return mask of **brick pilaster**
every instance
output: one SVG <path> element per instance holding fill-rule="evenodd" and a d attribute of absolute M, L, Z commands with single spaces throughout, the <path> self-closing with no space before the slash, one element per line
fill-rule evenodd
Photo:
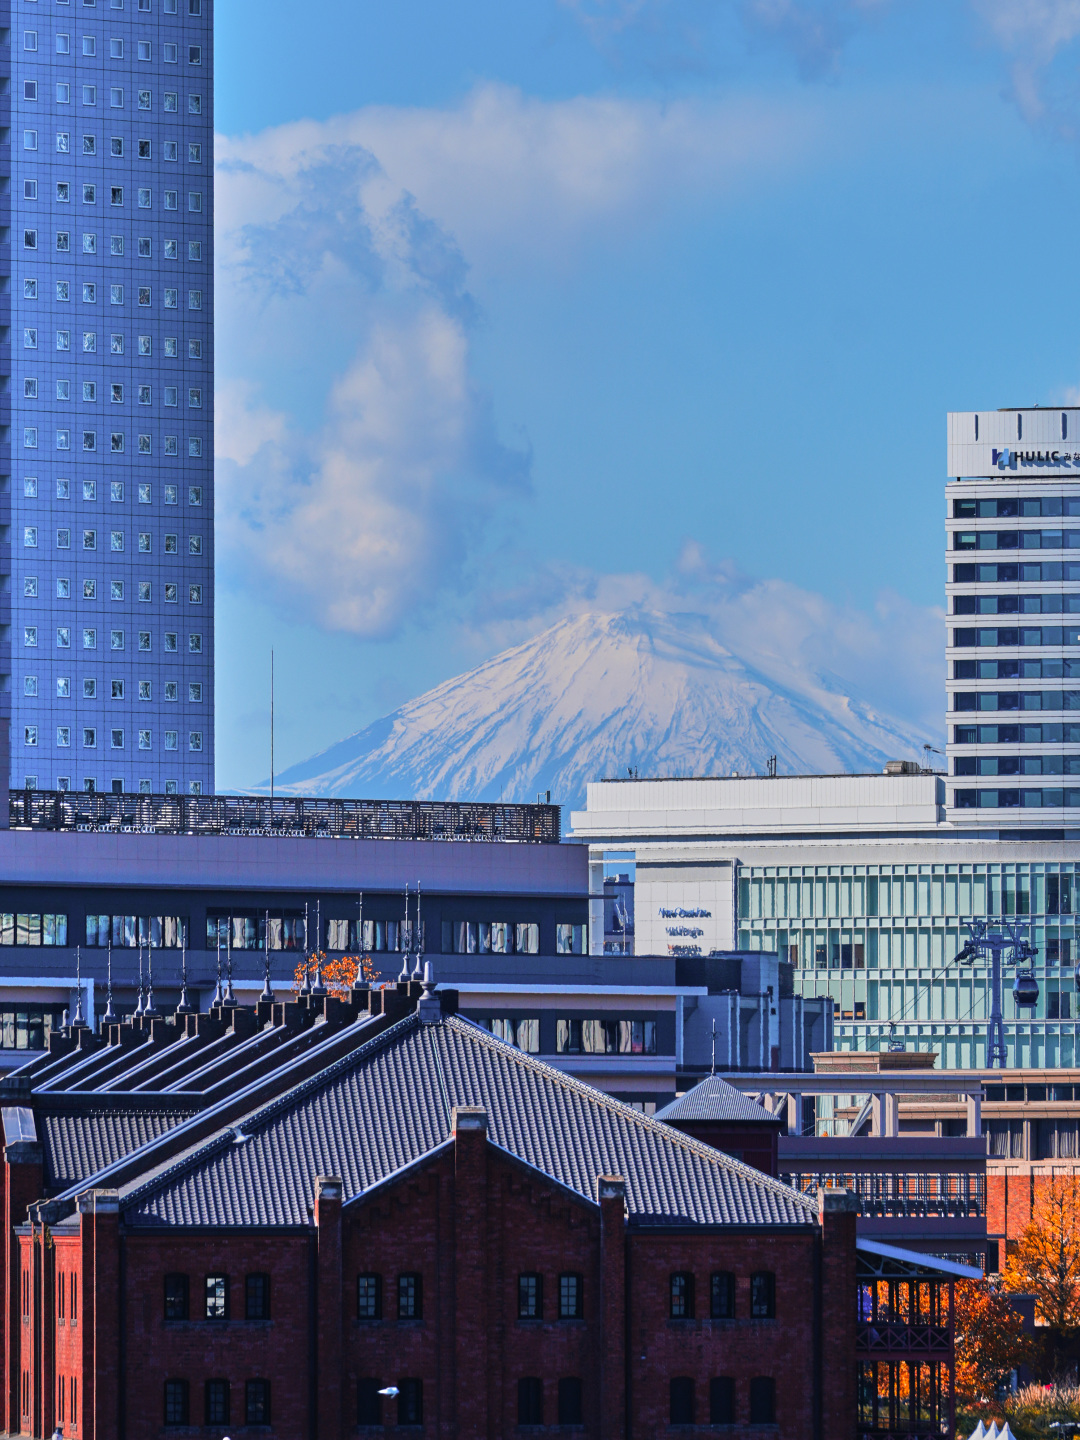
<path fill-rule="evenodd" d="M 629 1342 L 626 1311 L 626 1234 L 625 1181 L 622 1177 L 600 1176 L 597 1180 L 597 1198 L 601 1212 L 599 1327 L 599 1374 L 600 1440 L 622 1440 L 625 1428 L 627 1349 Z"/>
<path fill-rule="evenodd" d="M 20 1245 L 14 1227 L 26 1224 L 28 1205 L 41 1198 L 43 1186 L 43 1159 L 41 1145 L 32 1143 L 21 1143 L 4 1147 L 4 1192 L 5 1260 L 3 1330 L 5 1368 L 2 1403 L 4 1430 L 17 1435 L 21 1423 L 19 1391 L 22 1358 L 21 1353 L 22 1330 L 20 1297 L 21 1275 Z"/>
<path fill-rule="evenodd" d="M 342 1180 L 337 1177 L 318 1177 L 316 1181 L 314 1211 L 317 1234 L 317 1267 L 316 1300 L 317 1317 L 318 1431 L 319 1440 L 339 1440 L 344 1433 L 342 1335 L 344 1326 L 342 1264 Z"/>
<path fill-rule="evenodd" d="M 494 1381 L 488 1367 L 487 1188 L 487 1111 L 477 1107 L 453 1107 L 452 1128 L 455 1144 L 454 1211 L 454 1243 L 455 1263 L 454 1404 L 453 1427 L 457 1435 L 476 1440 L 486 1436 L 495 1440 L 500 1410 L 489 1402 L 489 1390 Z"/>
<path fill-rule="evenodd" d="M 821 1435 L 826 1440 L 854 1434 L 857 1422 L 857 1400 L 855 1352 L 857 1317 L 856 1252 L 855 1248 L 857 1199 L 849 1190 L 820 1189 L 818 1193 L 821 1231 L 821 1314 L 815 1318 L 821 1329 L 820 1355 Z"/>
<path fill-rule="evenodd" d="M 92 1309 L 87 1303 L 89 1296 L 84 1293 L 81 1299 L 86 1327 L 93 1330 L 93 1415 L 82 1405 L 84 1419 L 91 1422 L 93 1440 L 118 1440 L 120 1412 L 125 1400 L 123 1393 L 125 1378 L 121 1373 L 122 1348 L 125 1343 L 121 1326 L 122 1284 L 120 1270 L 119 1201 L 116 1190 L 97 1190 L 92 1193 L 93 1211 L 83 1213 L 82 1224 L 90 1223 L 92 1234 L 93 1295 Z M 138 1365 L 138 1356 L 123 1354 L 125 1369 Z"/>

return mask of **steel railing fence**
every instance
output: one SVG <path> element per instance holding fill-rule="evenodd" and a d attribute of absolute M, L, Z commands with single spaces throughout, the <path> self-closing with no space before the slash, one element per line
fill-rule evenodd
<path fill-rule="evenodd" d="M 541 843 L 558 843 L 561 838 L 560 806 L 547 804 L 329 799 L 289 797 L 198 796 L 127 794 L 25 790 L 11 792 L 9 802 L 10 828 L 46 831 L 101 831 L 209 835 L 249 834 L 306 837 Z"/>
<path fill-rule="evenodd" d="M 858 1201 L 859 1213 L 865 1217 L 980 1217 L 985 1215 L 985 1175 L 970 1172 L 862 1173 L 804 1173 L 781 1173 L 782 1181 L 807 1194 L 815 1194 L 819 1187 L 841 1187 L 853 1191 Z"/>

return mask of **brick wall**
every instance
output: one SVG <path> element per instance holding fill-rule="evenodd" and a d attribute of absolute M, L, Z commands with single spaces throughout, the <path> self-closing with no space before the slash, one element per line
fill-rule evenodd
<path fill-rule="evenodd" d="M 35 1290 L 32 1359 L 39 1375 L 32 1429 L 37 1436 L 51 1433 L 57 1376 L 80 1382 L 79 1440 L 136 1440 L 162 1432 L 166 1380 L 188 1380 L 191 1426 L 202 1427 L 205 1381 L 225 1378 L 231 1385 L 230 1428 L 243 1427 L 245 1381 L 271 1380 L 271 1439 L 324 1440 L 375 1432 L 357 1431 L 357 1382 L 422 1382 L 424 1434 L 466 1440 L 497 1440 L 518 1430 L 519 1380 L 538 1381 L 544 1426 L 557 1424 L 560 1380 L 581 1380 L 584 1434 L 608 1440 L 669 1435 L 671 1378 L 690 1377 L 695 1395 L 695 1430 L 709 1434 L 709 1381 L 720 1375 L 735 1381 L 736 1426 L 727 1435 L 750 1440 L 750 1384 L 759 1376 L 775 1381 L 777 1434 L 785 1440 L 827 1440 L 854 1434 L 854 1217 L 841 1212 L 801 1231 L 626 1227 L 623 1183 L 618 1176 L 596 1177 L 595 1202 L 570 1192 L 488 1144 L 483 1111 L 455 1111 L 453 1139 L 390 1183 L 344 1207 L 334 1177 L 318 1180 L 306 1229 L 198 1233 L 120 1227 L 115 1192 L 96 1192 L 48 1238 L 42 1225 L 19 1238 L 29 1264 L 45 1268 Z M 719 1269 L 736 1275 L 736 1318 L 709 1319 L 710 1275 Z M 271 1320 L 246 1321 L 244 1281 L 253 1272 L 271 1274 Z M 189 1320 L 164 1319 L 165 1273 L 189 1276 Z M 382 1276 L 382 1317 L 367 1321 L 357 1316 L 357 1275 Z M 695 1315 L 672 1320 L 670 1276 L 678 1270 L 695 1276 Z M 518 1278 L 526 1272 L 543 1276 L 543 1310 L 537 1319 L 518 1317 Z M 775 1274 L 775 1318 L 751 1318 L 751 1273 Z M 57 1325 L 56 1276 L 78 1274 L 78 1322 Z M 204 1319 L 205 1276 L 228 1275 L 229 1318 Z M 559 1276 L 582 1277 L 581 1318 L 559 1318 Z M 398 1276 L 420 1276 L 421 1315 L 398 1319 Z M 398 1402 L 387 1398 L 382 1420 L 395 1424 Z"/>

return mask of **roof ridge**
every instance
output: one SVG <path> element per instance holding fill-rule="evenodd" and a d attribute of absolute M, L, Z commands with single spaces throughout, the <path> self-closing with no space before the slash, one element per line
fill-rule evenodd
<path fill-rule="evenodd" d="M 731 1170 L 788 1197 L 794 1196 L 817 1216 L 816 1206 L 797 1190 L 729 1155 L 648 1116 L 622 1101 L 506 1042 L 475 1022 L 459 1015 L 444 1017 L 444 1022 L 466 1033 L 479 1035 L 491 1048 L 505 1050 L 516 1062 L 534 1069 L 570 1089 L 586 1093 L 588 1098 L 632 1119 L 634 1123 L 659 1133 L 666 1139 L 722 1168 Z"/>

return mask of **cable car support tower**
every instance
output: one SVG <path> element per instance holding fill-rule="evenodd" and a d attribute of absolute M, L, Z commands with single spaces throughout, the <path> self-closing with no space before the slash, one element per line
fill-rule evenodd
<path fill-rule="evenodd" d="M 1016 1005 L 1023 1008 L 1033 1008 L 1039 1001 L 1039 988 L 1032 966 L 1038 952 L 1030 945 L 1027 936 L 1028 922 L 994 921 L 994 929 L 985 921 L 972 920 L 964 925 L 970 937 L 955 959 L 960 963 L 969 963 L 979 958 L 990 958 L 991 1004 L 988 1024 L 986 1067 L 990 1069 L 1007 1067 L 1002 1011 L 1002 964 L 1011 964 L 1017 968 L 1012 989 Z"/>

